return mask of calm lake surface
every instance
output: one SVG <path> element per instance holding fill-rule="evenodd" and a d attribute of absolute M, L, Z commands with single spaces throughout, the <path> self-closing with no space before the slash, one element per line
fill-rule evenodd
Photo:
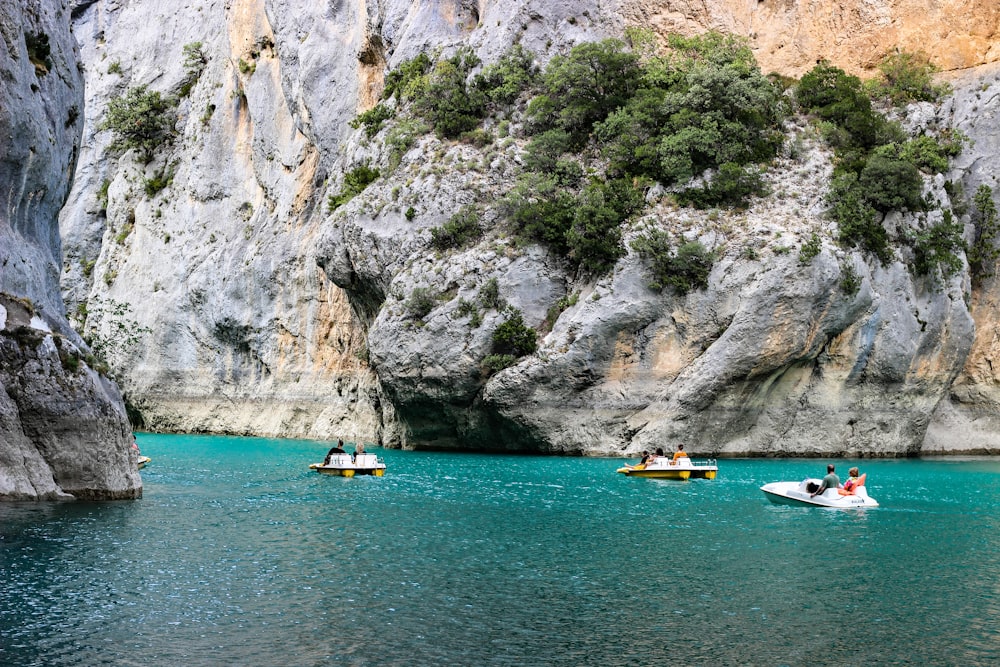
<path fill-rule="evenodd" d="M 306 466 L 322 459 L 328 444 L 305 441 L 139 434 L 140 447 L 154 460 L 143 472 L 145 498 L 134 502 L 0 505 L 0 665 L 104 665 L 183 666 L 194 665 L 812 665 L 835 664 L 990 665 L 1000 664 L 1000 459 L 833 461 L 844 478 L 849 465 L 860 464 L 878 509 L 844 511 L 772 506 L 758 488 L 765 482 L 823 476 L 826 460 L 721 460 L 718 479 L 680 482 L 629 478 L 614 473 L 622 460 L 382 451 L 389 468 L 384 478 L 320 476 Z"/>

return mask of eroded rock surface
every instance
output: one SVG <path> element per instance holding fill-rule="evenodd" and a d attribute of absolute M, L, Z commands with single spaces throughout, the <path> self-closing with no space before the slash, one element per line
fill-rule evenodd
<path fill-rule="evenodd" d="M 123 403 L 116 386 L 86 364 L 87 349 L 66 320 L 58 279 L 60 251 L 58 213 L 65 200 L 76 164 L 83 113 L 83 84 L 76 47 L 69 30 L 69 9 L 60 2 L 21 0 L 0 5 L 0 267 L 0 500 L 70 499 L 118 499 L 139 497 L 142 488 Z"/>
<path fill-rule="evenodd" d="M 975 68 L 954 81 L 956 95 L 943 106 L 914 106 L 908 123 L 955 124 L 975 140 L 950 173 L 926 180 L 926 193 L 949 205 L 943 181 L 961 182 L 967 194 L 994 181 L 996 120 L 990 113 L 1000 87 L 988 64 L 999 59 L 995 2 L 976 2 L 976 9 L 920 11 L 924 3 L 816 3 L 550 2 L 375 2 L 320 4 L 285 0 L 207 0 L 169 9 L 157 2 L 81 2 L 74 19 L 88 77 L 86 125 L 76 185 L 61 219 L 66 252 L 62 283 L 72 311 L 86 302 L 94 331 L 115 324 L 94 305 L 125 304 L 140 341 L 111 355 L 128 396 L 154 429 L 379 440 L 390 446 L 474 447 L 613 455 L 684 440 L 695 453 L 901 456 L 926 451 L 999 451 L 996 429 L 982 420 L 993 410 L 994 281 L 973 288 L 966 272 L 939 283 L 913 277 L 902 254 L 886 266 L 835 244 L 837 231 L 824 215 L 823 195 L 831 173 L 831 156 L 817 143 L 773 166 L 768 175 L 776 195 L 741 213 L 706 214 L 655 203 L 637 225 L 652 224 L 701 241 L 720 255 L 707 289 L 682 297 L 650 290 L 643 262 L 631 253 L 599 282 L 581 281 L 540 247 L 519 247 L 500 233 L 500 200 L 517 174 L 521 136 L 486 149 L 423 136 L 402 155 L 392 155 L 383 132 L 370 140 L 348 122 L 379 99 L 386 71 L 422 51 L 470 45 L 487 63 L 518 41 L 545 59 L 581 41 L 619 34 L 630 24 L 691 33 L 714 27 L 749 37 L 764 70 L 799 76 L 821 57 L 856 73 L 868 71 L 891 49 L 925 50 L 942 69 Z M 195 85 L 180 99 L 176 139 L 145 165 L 133 154 L 109 154 L 109 134 L 98 129 L 109 99 L 139 84 L 176 94 L 185 78 L 182 47 L 200 42 L 208 63 Z M 537 353 L 490 377 L 481 367 L 503 309 L 482 307 L 474 318 L 466 306 L 495 278 L 503 300 L 543 333 Z M 443 253 L 430 248 L 430 231 L 470 202 L 480 205 L 489 234 L 474 248 Z M 325 206 L 351 168 L 367 162 L 382 176 L 334 213 Z M 966 424 L 977 439 L 968 446 L 934 430 L 944 422 Z M 415 318 L 407 304 L 418 288 L 436 295 L 431 312 Z M 797 250 L 814 232 L 824 241 L 821 255 L 803 266 Z M 848 268 L 860 277 L 860 288 L 849 294 L 839 287 Z M 144 184 L 163 173 L 172 179 L 152 194 Z M 889 225 L 914 223 L 898 215 Z"/>

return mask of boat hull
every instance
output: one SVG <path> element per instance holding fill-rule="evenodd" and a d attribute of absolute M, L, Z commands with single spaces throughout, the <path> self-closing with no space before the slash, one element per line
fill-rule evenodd
<path fill-rule="evenodd" d="M 863 486 L 858 487 L 854 495 L 841 495 L 837 489 L 828 489 L 822 494 L 812 497 L 809 487 L 817 488 L 821 481 L 817 479 L 807 479 L 800 482 L 773 482 L 760 487 L 762 491 L 770 502 L 778 505 L 824 507 L 838 509 L 845 509 L 879 507 L 878 502 L 867 494 L 867 489 Z"/>

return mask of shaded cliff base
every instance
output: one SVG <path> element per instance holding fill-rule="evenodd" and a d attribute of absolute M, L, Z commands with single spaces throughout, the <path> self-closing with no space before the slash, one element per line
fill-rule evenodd
<path fill-rule="evenodd" d="M 131 429 L 121 408 L 122 402 L 114 385 L 87 365 L 82 352 L 73 342 L 53 330 L 45 320 L 33 312 L 30 302 L 0 293 L 0 500 L 111 500 L 140 498 L 142 486 L 132 445 Z"/>

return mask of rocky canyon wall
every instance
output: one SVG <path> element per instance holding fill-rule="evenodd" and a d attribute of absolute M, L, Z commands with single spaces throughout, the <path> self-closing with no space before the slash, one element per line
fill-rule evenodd
<path fill-rule="evenodd" d="M 76 46 L 70 32 L 70 11 L 60 2 L 18 0 L 0 5 L 0 261 L 0 500 L 135 498 L 142 493 L 128 420 L 116 385 L 87 365 L 87 349 L 67 322 L 59 288 L 60 246 L 57 215 L 66 198 L 78 155 L 83 109 L 83 83 Z"/>
<path fill-rule="evenodd" d="M 348 122 L 379 99 L 386 71 L 418 53 L 470 45 L 487 63 L 516 42 L 536 53 L 540 63 L 582 41 L 620 34 L 629 25 L 692 33 L 715 27 L 749 37 L 764 70 L 799 76 L 821 58 L 862 73 L 894 49 L 925 50 L 942 69 L 967 68 L 945 105 L 912 107 L 908 124 L 955 124 L 975 140 L 948 173 L 926 180 L 926 192 L 948 206 L 945 181 L 995 186 L 998 79 L 988 63 L 998 61 L 997 7 L 985 1 L 977 11 L 927 3 L 684 2 L 367 2 L 318 5 L 290 0 L 203 0 L 178 8 L 149 0 L 77 2 L 73 20 L 86 68 L 85 126 L 75 184 L 61 218 L 63 288 L 72 316 L 93 335 L 126 323 L 136 340 L 108 351 L 128 398 L 153 429 L 376 440 L 391 446 L 472 447 L 613 455 L 684 440 L 695 453 L 905 455 L 929 451 L 999 451 L 1000 439 L 989 417 L 994 399 L 995 282 L 972 289 L 967 272 L 938 285 L 912 276 L 902 255 L 886 266 L 836 244 L 837 229 L 823 214 L 832 157 L 806 126 L 789 128 L 807 153 L 787 154 L 766 174 L 776 195 L 742 212 L 708 214 L 654 202 L 629 233 L 648 223 L 703 242 L 720 256 L 706 289 L 681 297 L 649 290 L 643 261 L 630 252 L 605 279 L 583 281 L 540 247 L 515 244 L 501 232 L 499 201 L 516 176 L 525 139 L 516 135 L 485 148 L 424 135 L 400 156 L 385 143 L 391 127 L 370 139 Z M 101 124 L 109 102 L 139 84 L 178 97 L 176 136 L 146 163 L 135 152 L 117 153 Z M 489 309 L 477 323 L 462 309 L 492 278 L 530 326 L 543 330 L 537 353 L 490 377 L 481 368 L 502 313 Z M 430 232 L 467 204 L 477 204 L 492 232 L 476 247 L 444 254 L 430 248 Z M 332 213 L 325 204 L 359 163 L 379 169 L 381 176 L 356 198 Z M 440 295 L 433 309 L 417 323 L 406 304 L 418 287 Z M 197 43 L 205 56 L 205 68 L 187 92 L 184 47 Z M 816 232 L 823 250 L 811 265 L 799 264 L 796 250 Z M 837 289 L 847 266 L 862 278 L 854 295 Z M 887 225 L 916 224 L 898 214 Z"/>

